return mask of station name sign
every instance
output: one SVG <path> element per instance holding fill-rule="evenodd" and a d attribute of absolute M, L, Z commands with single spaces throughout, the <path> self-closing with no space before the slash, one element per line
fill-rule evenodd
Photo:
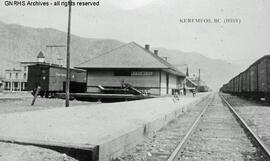
<path fill-rule="evenodd" d="M 61 77 L 66 77 L 66 74 L 64 73 L 57 73 L 54 75 Z"/>
<path fill-rule="evenodd" d="M 149 71 L 132 71 L 131 74 L 131 76 L 152 76 L 153 74 L 153 72 Z"/>

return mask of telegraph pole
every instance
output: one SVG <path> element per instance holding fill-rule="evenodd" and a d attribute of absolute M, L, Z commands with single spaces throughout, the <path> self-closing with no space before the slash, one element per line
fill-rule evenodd
<path fill-rule="evenodd" d="M 199 74 L 198 79 L 200 82 L 201 73 L 199 68 L 199 73 L 198 76 Z"/>
<path fill-rule="evenodd" d="M 198 86 L 200 87 L 201 73 L 201 71 L 199 67 L 199 71 L 198 82 Z"/>
<path fill-rule="evenodd" d="M 66 97 L 65 106 L 68 107 L 69 107 L 69 98 L 70 92 L 69 94 L 70 86 L 70 33 L 71 17 L 71 10 L 72 0 L 69 0 L 68 5 L 69 3 L 68 18 L 68 25 L 67 40 L 67 60 L 66 64 L 67 68 L 66 77 Z"/>

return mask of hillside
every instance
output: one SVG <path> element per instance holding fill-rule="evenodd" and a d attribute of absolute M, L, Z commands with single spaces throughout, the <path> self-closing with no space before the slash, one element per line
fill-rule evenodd
<path fill-rule="evenodd" d="M 60 63 L 59 62 L 58 58 L 65 58 L 66 48 L 46 48 L 46 45 L 66 45 L 66 33 L 50 28 L 33 28 L 10 24 L 5 24 L 0 21 L 0 77 L 3 76 L 4 70 L 8 68 L 13 68 L 16 62 L 27 61 L 35 61 L 39 51 L 43 51 L 48 62 Z M 201 68 L 201 78 L 206 81 L 212 89 L 218 89 L 223 83 L 227 81 L 233 76 L 240 72 L 240 66 L 223 61 L 208 58 L 198 53 L 192 52 L 184 52 L 177 50 L 172 50 L 161 48 L 159 48 L 159 56 L 167 56 L 169 62 L 177 66 L 181 70 L 185 73 L 185 67 L 181 64 L 188 64 L 190 73 L 198 73 L 198 69 Z M 71 65 L 74 66 L 92 57 L 110 50 L 123 44 L 122 42 L 116 40 L 104 39 L 96 39 L 84 38 L 72 35 L 71 48 Z M 60 62 L 65 65 L 65 59 Z"/>
<path fill-rule="evenodd" d="M 208 58 L 199 53 L 193 52 L 184 52 L 177 50 L 170 50 L 162 48 L 158 48 L 160 57 L 168 57 L 167 60 L 172 64 L 176 66 L 180 70 L 185 72 L 187 66 L 183 64 L 188 64 L 189 72 L 189 73 L 191 77 L 194 73 L 197 77 L 199 68 L 201 71 L 201 78 L 214 90 L 218 90 L 221 86 L 223 84 L 230 80 L 230 78 L 231 78 L 240 72 L 243 68 L 242 66 L 234 64 L 221 60 Z"/>
<path fill-rule="evenodd" d="M 0 66 L 1 70 L 0 74 L 3 74 L 4 69 L 8 68 L 12 68 L 16 62 L 25 61 L 35 61 L 37 54 L 41 51 L 45 52 L 46 61 L 50 62 L 59 63 L 58 58 L 62 58 L 62 64 L 65 64 L 66 60 L 64 60 L 66 52 L 66 48 L 46 48 L 47 45 L 66 45 L 66 33 L 54 29 L 48 28 L 42 28 L 44 29 L 26 27 L 18 25 L 10 24 L 5 24 L 0 21 Z M 123 44 L 117 40 L 101 39 L 94 39 L 84 38 L 72 35 L 71 40 L 71 64 L 72 66 L 76 65 L 84 60 L 96 55 L 112 49 Z"/>

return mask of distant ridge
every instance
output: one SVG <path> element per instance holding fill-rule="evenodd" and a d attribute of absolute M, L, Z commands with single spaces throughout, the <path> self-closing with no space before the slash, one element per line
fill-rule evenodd
<path fill-rule="evenodd" d="M 235 75 L 241 71 L 242 67 L 242 66 L 228 62 L 223 60 L 215 59 L 208 58 L 201 54 L 196 52 L 184 52 L 177 50 L 171 50 L 163 48 L 159 48 L 159 55 L 162 57 L 168 57 L 168 61 L 172 64 L 179 68 L 181 71 L 186 70 L 186 65 L 183 64 L 188 64 L 190 77 L 191 76 L 195 73 L 197 77 L 199 68 L 201 71 L 201 79 L 214 90 L 218 90 L 221 86 L 221 85 L 225 83 Z"/>
<path fill-rule="evenodd" d="M 37 55 L 40 51 L 44 52 L 47 62 L 53 59 L 53 63 L 60 63 L 65 64 L 66 60 L 65 59 L 66 49 L 60 48 L 46 48 L 46 45 L 66 45 L 66 33 L 52 28 L 35 28 L 12 24 L 6 24 L 0 21 L 0 77 L 4 75 L 4 70 L 8 68 L 13 68 L 16 63 L 23 61 L 35 61 Z M 189 64 L 189 72 L 197 74 L 199 68 L 201 69 L 202 79 L 212 88 L 217 90 L 222 84 L 228 81 L 231 77 L 240 72 L 240 67 L 237 65 L 229 63 L 225 61 L 212 59 L 206 57 L 199 53 L 191 52 L 184 52 L 177 50 L 171 50 L 163 48 L 158 48 L 159 52 L 158 56 L 164 57 L 166 56 L 171 64 L 174 64 L 185 74 L 185 66 L 181 66 L 181 64 Z M 84 38 L 72 34 L 71 41 L 71 65 L 74 66 L 101 54 L 123 45 L 124 43 L 117 40 L 107 39 Z M 58 58 L 64 59 L 62 61 Z M 145 44 L 139 44 L 143 46 Z"/>
<path fill-rule="evenodd" d="M 60 63 L 56 60 L 59 58 L 63 58 L 62 63 L 66 63 L 65 58 L 66 48 L 46 48 L 47 45 L 66 45 L 66 33 L 55 29 L 49 28 L 37 28 L 27 27 L 19 25 L 13 24 L 6 24 L 0 21 L 0 64 L 1 70 L 0 75 L 2 75 L 5 68 L 9 68 L 13 67 L 13 64 L 22 61 L 35 61 L 37 54 L 41 51 L 43 51 L 45 55 L 47 62 L 54 58 L 54 63 Z M 108 39 L 95 39 L 85 38 L 73 35 L 72 34 L 71 41 L 71 65 L 73 66 L 100 53 L 110 50 L 123 44 L 122 42 L 116 40 Z"/>

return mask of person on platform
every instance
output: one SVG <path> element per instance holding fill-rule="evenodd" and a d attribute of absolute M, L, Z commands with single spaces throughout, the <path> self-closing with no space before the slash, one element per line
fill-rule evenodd
<path fill-rule="evenodd" d="M 196 89 L 197 88 L 193 89 L 192 90 L 193 97 L 197 96 L 196 95 Z"/>

